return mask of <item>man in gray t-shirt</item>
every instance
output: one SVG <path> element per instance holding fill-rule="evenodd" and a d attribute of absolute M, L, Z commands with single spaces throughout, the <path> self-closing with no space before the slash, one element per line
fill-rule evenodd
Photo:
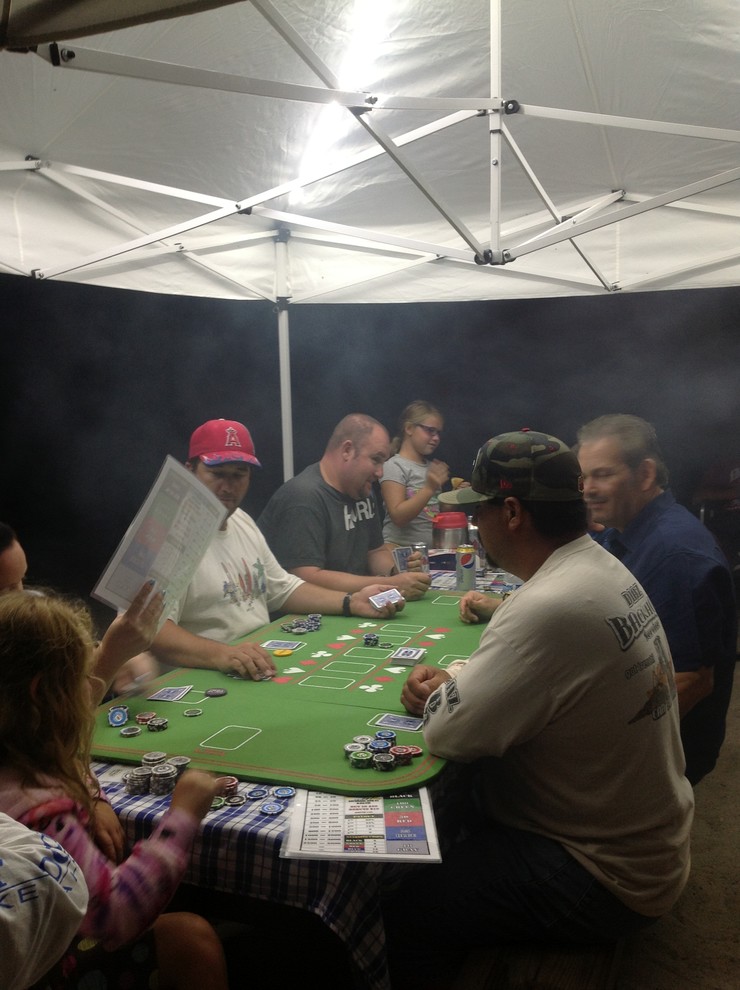
<path fill-rule="evenodd" d="M 336 426 L 320 462 L 311 465 L 276 491 L 257 521 L 271 549 L 283 567 L 307 581 L 329 588 L 353 592 L 377 581 L 378 577 L 394 574 L 393 584 L 410 600 L 421 598 L 429 586 L 429 575 L 416 570 L 395 575 L 391 553 L 383 545 L 382 520 L 372 486 L 383 474 L 383 465 L 389 454 L 389 437 L 384 427 L 371 417 L 361 414 L 349 414 Z"/>

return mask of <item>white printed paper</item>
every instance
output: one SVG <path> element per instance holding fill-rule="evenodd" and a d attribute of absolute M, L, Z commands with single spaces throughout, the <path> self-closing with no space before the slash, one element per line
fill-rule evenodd
<path fill-rule="evenodd" d="M 146 580 L 154 579 L 157 590 L 166 591 L 168 600 L 175 601 L 183 594 L 212 539 L 228 514 L 226 508 L 191 472 L 169 455 L 165 460 L 153 486 L 92 592 L 92 596 L 120 611 L 127 608 Z"/>

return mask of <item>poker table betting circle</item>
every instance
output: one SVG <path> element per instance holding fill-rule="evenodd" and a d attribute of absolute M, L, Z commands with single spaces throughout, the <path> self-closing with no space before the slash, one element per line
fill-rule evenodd
<path fill-rule="evenodd" d="M 431 590 L 422 601 L 409 603 L 393 620 L 323 616 L 320 630 L 303 634 L 286 633 L 280 625 L 300 616 L 285 616 L 245 637 L 244 641 L 262 644 L 275 640 L 301 643 L 290 655 L 273 657 L 278 673 L 271 681 L 256 682 L 233 678 L 219 672 L 179 667 L 149 683 L 143 695 L 108 700 L 98 711 L 92 749 L 93 757 L 113 762 L 140 764 L 143 754 L 155 750 L 191 758 L 191 767 L 250 780 L 345 794 L 386 794 L 427 785 L 438 775 L 446 762 L 428 753 L 421 732 L 395 728 L 398 745 L 419 745 L 424 752 L 409 764 L 386 772 L 352 767 L 342 748 L 360 734 L 374 736 L 384 715 L 407 715 L 400 701 L 401 689 L 411 667 L 390 658 L 399 647 L 424 649 L 422 662 L 444 668 L 455 660 L 468 657 L 476 648 L 484 627 L 463 625 L 458 618 L 458 594 Z M 168 729 L 154 733 L 143 724 L 139 735 L 124 737 L 108 721 L 108 710 L 117 704 L 128 706 L 128 726 L 136 725 L 136 714 L 148 710 L 168 719 Z M 157 689 L 193 685 L 178 701 L 149 701 Z M 363 637 L 367 633 L 377 634 L 382 647 L 365 647 Z M 226 689 L 226 695 L 213 697 L 205 693 L 214 688 Z M 202 709 L 201 716 L 183 715 L 193 709 Z"/>

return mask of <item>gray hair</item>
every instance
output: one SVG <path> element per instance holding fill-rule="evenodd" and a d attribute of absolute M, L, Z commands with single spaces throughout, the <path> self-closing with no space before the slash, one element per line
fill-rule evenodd
<path fill-rule="evenodd" d="M 620 444 L 624 461 L 634 472 L 645 458 L 652 459 L 656 465 L 656 484 L 663 489 L 668 485 L 669 473 L 660 448 L 654 426 L 638 416 L 627 414 L 608 414 L 597 418 L 582 426 L 577 433 L 576 453 L 582 444 L 599 440 L 606 437 L 614 437 Z"/>

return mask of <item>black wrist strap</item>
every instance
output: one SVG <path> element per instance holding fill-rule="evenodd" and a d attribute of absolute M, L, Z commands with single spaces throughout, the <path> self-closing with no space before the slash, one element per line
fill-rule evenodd
<path fill-rule="evenodd" d="M 351 593 L 347 593 L 344 597 L 342 603 L 342 613 L 344 617 L 351 617 L 352 615 L 350 607 L 351 599 Z"/>

